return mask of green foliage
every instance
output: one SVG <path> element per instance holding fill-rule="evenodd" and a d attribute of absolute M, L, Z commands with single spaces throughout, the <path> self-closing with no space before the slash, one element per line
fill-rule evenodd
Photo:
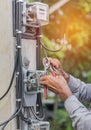
<path fill-rule="evenodd" d="M 91 0 L 79 0 L 79 4 L 81 7 L 84 13 L 87 13 L 91 11 Z"/>
<path fill-rule="evenodd" d="M 44 34 L 51 40 L 44 40 L 45 44 L 45 45 L 50 46 L 51 44 L 51 49 L 53 45 L 51 41 L 54 40 L 56 44 L 57 43 L 57 39 L 62 39 L 65 32 L 68 42 L 69 42 L 67 46 L 69 48 L 62 50 L 63 52 L 56 53 L 52 53 L 48 52 L 48 55 L 60 59 L 63 65 L 64 69 L 68 72 L 81 79 L 87 82 L 87 81 L 91 82 L 91 79 L 89 74 L 88 74 L 91 68 L 91 47 L 91 19 L 90 15 L 88 20 L 86 13 L 83 13 L 82 10 L 82 5 L 83 5 L 87 4 L 90 8 L 91 1 L 87 0 L 78 0 L 80 1 L 73 0 L 75 1 L 71 1 L 60 9 L 63 11 L 63 15 L 60 15 L 58 11 L 54 12 L 50 17 L 50 23 L 48 26 L 44 27 Z M 84 77 L 83 72 L 86 72 L 86 76 L 88 77 Z M 59 23 L 57 22 L 58 20 L 59 22 Z M 70 45 L 70 49 L 69 47 Z"/>
<path fill-rule="evenodd" d="M 61 46 L 61 45 L 56 46 L 56 45 L 51 42 L 47 37 L 43 35 L 43 43 L 48 49 L 52 50 L 56 50 L 62 47 Z M 61 54 L 59 50 L 59 52 L 53 52 L 47 51 L 48 56 L 55 58 L 62 59 L 64 57 L 64 53 L 62 51 Z M 43 52 L 41 53 L 44 53 L 44 49 Z"/>
<path fill-rule="evenodd" d="M 91 68 L 91 64 L 90 66 L 91 60 L 91 50 L 90 43 L 88 44 L 85 45 L 87 46 L 83 46 L 79 45 L 80 46 L 75 45 L 75 49 L 73 46 L 71 50 L 71 51 L 67 49 L 68 50 L 63 50 L 63 52 L 55 52 L 57 53 L 51 52 L 47 52 L 48 56 L 51 57 L 56 58 L 60 60 L 61 60 L 62 63 L 65 70 L 75 76 L 78 77 L 83 80 L 87 82 L 87 81 L 91 82 L 91 78 L 90 77 L 89 72 Z M 56 49 L 54 45 L 52 43 L 47 37 L 43 36 L 43 44 L 48 48 L 52 50 L 55 50 Z M 83 73 L 84 71 L 88 74 L 85 75 L 88 77 L 84 77 Z M 42 50 L 42 54 L 44 54 L 44 50 Z"/>
<path fill-rule="evenodd" d="M 73 130 L 72 126 L 71 121 L 68 114 L 64 109 L 61 109 L 57 111 L 55 118 L 51 123 L 51 130 Z"/>
<path fill-rule="evenodd" d="M 37 0 L 29 0 L 29 2 L 35 2 Z"/>
<path fill-rule="evenodd" d="M 87 45 L 89 41 L 89 37 L 91 30 L 89 27 L 90 26 L 83 21 L 80 21 L 76 19 L 76 21 L 72 23 L 70 23 L 72 24 L 68 26 L 68 31 L 70 34 L 70 35 L 69 39 L 72 44 L 75 44 L 75 46 L 80 46 L 78 47 L 85 45 L 86 43 Z"/>
<path fill-rule="evenodd" d="M 91 70 L 87 72 L 86 75 L 87 75 L 85 79 L 85 80 L 87 83 L 91 83 Z"/>
<path fill-rule="evenodd" d="M 73 48 L 71 52 L 67 50 L 65 53 L 66 55 L 64 59 L 64 62 L 63 62 L 65 70 L 75 76 L 85 81 L 87 81 L 88 77 L 89 77 L 90 80 L 88 81 L 91 82 L 91 78 L 89 76 L 91 75 L 86 74 L 86 77 L 84 77 L 83 72 L 88 73 L 91 69 L 91 63 L 90 65 L 91 61 L 91 48 L 89 48 L 85 46 L 81 47 L 79 47 L 78 49 L 78 47 L 74 50 Z"/>

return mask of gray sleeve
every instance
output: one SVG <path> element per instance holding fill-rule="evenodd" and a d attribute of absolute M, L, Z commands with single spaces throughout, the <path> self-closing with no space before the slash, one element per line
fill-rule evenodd
<path fill-rule="evenodd" d="M 91 119 L 91 112 L 80 102 L 79 101 L 73 94 L 72 96 L 71 96 L 66 100 L 64 104 L 66 109 L 67 110 L 69 114 L 71 119 L 72 119 L 72 124 L 74 129 L 77 130 L 91 130 L 91 121 L 90 123 Z"/>
<path fill-rule="evenodd" d="M 87 84 L 78 79 L 73 77 L 73 76 L 70 75 L 70 79 L 69 80 L 68 85 L 70 88 L 73 94 L 81 101 L 86 101 L 91 102 L 91 84 Z"/>

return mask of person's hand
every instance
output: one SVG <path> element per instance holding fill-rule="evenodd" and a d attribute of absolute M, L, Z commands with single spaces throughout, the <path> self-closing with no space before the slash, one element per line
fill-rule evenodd
<path fill-rule="evenodd" d="M 68 97 L 72 95 L 72 94 L 68 86 L 66 81 L 62 75 L 57 75 L 59 76 L 54 77 L 51 75 L 44 75 L 46 76 L 42 76 L 40 79 L 40 83 L 41 85 L 45 85 L 48 86 L 48 89 L 59 95 L 64 102 Z"/>
<path fill-rule="evenodd" d="M 69 75 L 64 71 L 60 62 L 58 59 L 52 58 L 49 57 L 48 59 L 50 60 L 50 64 L 58 70 L 60 74 L 64 77 L 67 82 L 68 82 L 69 78 Z"/>
<path fill-rule="evenodd" d="M 51 65 L 59 70 L 60 69 L 62 68 L 61 64 L 59 60 L 55 58 L 50 58 L 49 56 L 48 60 L 49 59 Z"/>

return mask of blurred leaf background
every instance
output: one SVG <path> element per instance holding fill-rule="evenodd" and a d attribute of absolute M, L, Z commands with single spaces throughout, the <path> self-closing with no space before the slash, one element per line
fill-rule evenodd
<path fill-rule="evenodd" d="M 63 40 L 65 34 L 65 39 L 67 42 L 65 46 L 64 44 L 64 48 L 61 52 L 55 53 L 48 52 L 48 53 L 49 56 L 58 58 L 62 63 L 65 70 L 75 76 L 85 81 L 86 82 L 91 82 L 91 78 L 90 77 L 91 73 L 91 69 L 90 65 L 91 61 L 91 22 L 91 0 L 70 0 L 70 1 L 51 14 L 49 18 L 49 24 L 43 27 L 43 32 L 44 36 L 43 41 L 44 44 L 51 49 L 56 48 L 62 46 L 61 43 L 62 45 L 61 41 Z M 54 1 L 46 0 L 42 0 L 42 2 L 47 3 L 49 6 L 50 7 L 55 4 L 59 0 L 52 0 Z"/>

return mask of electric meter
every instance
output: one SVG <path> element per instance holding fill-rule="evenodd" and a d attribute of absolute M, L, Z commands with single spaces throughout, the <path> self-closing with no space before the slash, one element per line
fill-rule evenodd
<path fill-rule="evenodd" d="M 24 2 L 23 7 L 23 25 L 26 26 L 24 25 L 29 26 L 36 26 L 41 25 L 42 26 L 48 24 L 49 20 L 48 12 L 49 8 L 48 10 L 48 5 L 43 3 L 37 2 L 30 3 Z"/>

